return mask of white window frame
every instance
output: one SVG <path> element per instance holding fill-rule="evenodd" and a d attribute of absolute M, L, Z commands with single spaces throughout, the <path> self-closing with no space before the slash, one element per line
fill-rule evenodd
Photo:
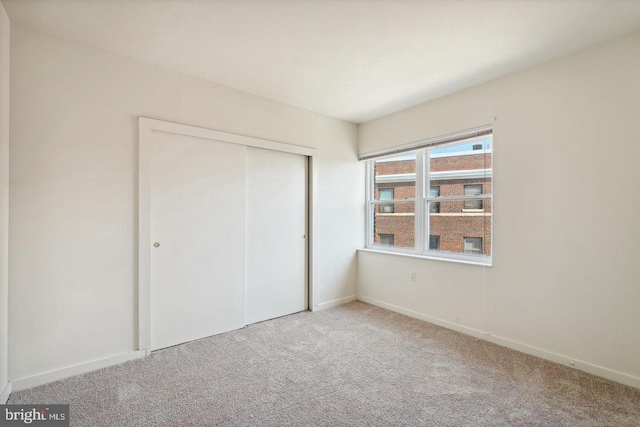
<path fill-rule="evenodd" d="M 374 251 L 410 255 L 430 259 L 434 259 L 486 266 L 492 266 L 493 248 L 493 231 L 495 227 L 493 216 L 495 209 L 493 198 L 493 165 L 494 141 L 490 127 L 489 132 L 477 137 L 461 138 L 453 142 L 446 142 L 440 143 L 433 140 L 414 150 L 401 150 L 407 154 L 416 153 L 416 189 L 415 198 L 401 199 L 395 199 L 394 203 L 405 202 L 413 202 L 415 206 L 415 223 L 414 240 L 415 244 L 414 248 L 384 246 L 376 243 L 373 229 L 374 223 L 375 208 L 377 204 L 388 204 L 389 200 L 375 200 L 375 186 L 374 165 L 376 161 L 393 158 L 399 156 L 397 151 L 391 154 L 373 155 L 365 157 L 366 161 L 366 248 Z M 429 202 L 458 201 L 468 199 L 483 199 L 483 208 L 488 200 L 491 207 L 490 254 L 469 254 L 429 250 L 429 210 L 428 206 Z M 430 151 L 452 146 L 469 144 L 475 141 L 482 141 L 491 138 L 490 151 L 492 155 L 492 166 L 488 177 L 491 177 L 490 193 L 472 196 L 447 196 L 429 197 L 429 189 L 431 185 L 429 178 L 429 162 L 427 161 Z"/>

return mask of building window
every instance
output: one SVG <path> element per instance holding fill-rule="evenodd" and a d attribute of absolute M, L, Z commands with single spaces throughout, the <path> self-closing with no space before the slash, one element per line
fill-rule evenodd
<path fill-rule="evenodd" d="M 433 258 L 460 261 L 491 266 L 492 230 L 492 186 L 493 168 L 492 163 L 493 141 L 491 128 L 483 128 L 436 140 L 415 143 L 411 148 L 404 147 L 370 155 L 360 155 L 361 160 L 367 160 L 367 247 L 376 248 L 383 251 L 408 253 Z"/>
<path fill-rule="evenodd" d="M 430 186 L 429 191 L 429 197 L 434 198 L 439 197 L 440 195 L 440 186 Z M 440 211 L 440 203 L 438 202 L 431 202 L 429 205 L 429 212 L 432 213 L 439 213 Z"/>
<path fill-rule="evenodd" d="M 394 235 L 392 234 L 380 234 L 379 237 L 379 241 L 381 245 L 392 246 L 394 246 Z"/>
<path fill-rule="evenodd" d="M 482 254 L 482 237 L 464 237 L 464 253 L 469 254 L 476 254 L 474 255 Z"/>
<path fill-rule="evenodd" d="M 482 184 L 470 184 L 468 185 L 464 185 L 464 196 L 475 196 L 482 195 Z M 472 199 L 470 200 L 466 199 L 464 205 L 464 209 L 479 210 L 483 209 L 483 199 Z"/>
<path fill-rule="evenodd" d="M 394 200 L 394 188 L 379 188 L 379 200 Z M 394 204 L 393 203 L 389 204 L 380 204 L 379 207 L 381 213 L 394 213 Z"/>
<path fill-rule="evenodd" d="M 433 235 L 429 236 L 429 250 L 439 250 L 440 248 L 440 237 L 438 236 L 431 236 Z"/>

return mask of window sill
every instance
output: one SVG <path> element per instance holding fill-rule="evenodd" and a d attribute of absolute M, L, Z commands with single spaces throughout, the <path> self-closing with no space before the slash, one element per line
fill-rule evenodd
<path fill-rule="evenodd" d="M 375 248 L 361 248 L 357 251 L 372 253 L 413 258 L 457 263 L 464 264 L 487 267 L 492 267 L 492 259 L 488 259 L 480 261 L 459 258 L 444 257 L 446 256 L 441 257 L 432 255 L 416 253 L 386 250 Z"/>

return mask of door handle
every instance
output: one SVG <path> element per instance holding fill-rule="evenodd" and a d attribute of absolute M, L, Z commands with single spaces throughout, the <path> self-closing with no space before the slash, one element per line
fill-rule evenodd
<path fill-rule="evenodd" d="M 160 246 L 160 243 L 158 242 L 156 242 L 152 245 L 157 248 Z"/>

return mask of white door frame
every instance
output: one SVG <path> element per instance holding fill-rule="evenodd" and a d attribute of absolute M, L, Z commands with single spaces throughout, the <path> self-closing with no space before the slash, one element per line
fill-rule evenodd
<path fill-rule="evenodd" d="M 317 258 L 316 221 L 317 213 L 315 203 L 317 196 L 317 169 L 314 163 L 315 149 L 250 137 L 224 132 L 143 117 L 139 117 L 139 164 L 138 187 L 138 287 L 137 291 L 138 303 L 138 349 L 149 355 L 151 351 L 151 249 L 151 186 L 151 166 L 150 161 L 153 132 L 163 132 L 206 139 L 278 151 L 306 156 L 309 164 L 308 175 L 308 255 L 308 307 L 313 310 L 317 299 L 315 290 L 317 281 Z"/>

